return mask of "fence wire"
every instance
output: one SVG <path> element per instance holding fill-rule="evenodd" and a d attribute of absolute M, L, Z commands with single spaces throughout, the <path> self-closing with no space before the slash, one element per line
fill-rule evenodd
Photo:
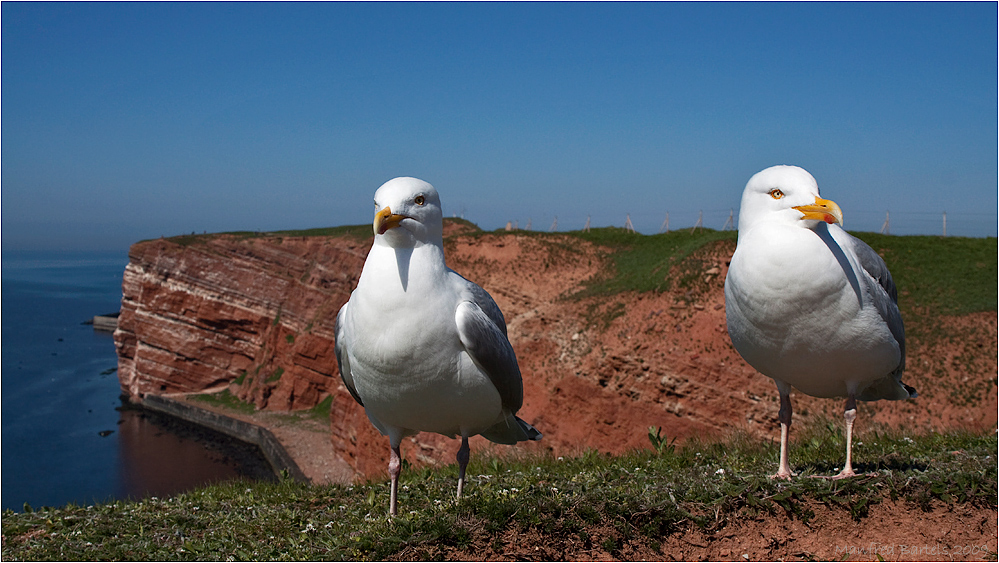
<path fill-rule="evenodd" d="M 590 214 L 547 214 L 541 213 L 510 219 L 508 225 L 513 229 L 541 231 L 578 231 L 587 228 L 609 227 L 630 228 L 639 233 L 649 234 L 695 228 L 699 226 L 716 230 L 738 230 L 738 209 L 724 209 L 680 209 L 657 212 L 648 210 L 619 214 L 598 211 Z M 850 231 L 879 232 L 895 235 L 930 235 L 972 237 L 995 237 L 999 228 L 996 213 L 980 212 L 895 212 L 887 210 L 882 212 L 868 211 L 852 212 L 845 222 L 845 228 Z M 506 225 L 496 225 L 492 228 L 504 228 Z"/>

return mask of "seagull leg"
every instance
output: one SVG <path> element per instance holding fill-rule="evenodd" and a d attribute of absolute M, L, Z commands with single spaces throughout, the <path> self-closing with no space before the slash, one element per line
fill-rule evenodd
<path fill-rule="evenodd" d="M 401 464 L 400 445 L 396 444 L 391 444 L 390 458 L 388 468 L 391 483 L 390 488 L 390 505 L 389 512 L 390 516 L 397 516 L 397 501 L 398 479 L 401 472 Z"/>
<path fill-rule="evenodd" d="M 770 478 L 790 479 L 792 475 L 788 461 L 789 434 L 792 418 L 792 407 L 789 395 L 790 390 L 788 386 L 779 384 L 778 385 L 780 400 L 779 420 L 781 425 L 781 439 L 779 469 L 777 473 Z"/>
<path fill-rule="evenodd" d="M 844 416 L 846 425 L 846 460 L 843 468 L 841 472 L 832 478 L 838 479 L 855 476 L 856 474 L 852 467 L 852 437 L 853 425 L 857 415 L 855 395 L 850 394 L 846 400 Z"/>
<path fill-rule="evenodd" d="M 460 499 L 463 491 L 466 469 L 470 458 L 470 451 L 468 441 L 468 437 L 463 435 L 462 438 L 462 443 L 458 451 L 456 456 L 459 467 L 459 473 L 456 499 Z"/>

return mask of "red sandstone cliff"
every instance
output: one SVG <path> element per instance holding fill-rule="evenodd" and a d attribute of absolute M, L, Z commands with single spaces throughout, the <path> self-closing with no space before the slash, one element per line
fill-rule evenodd
<path fill-rule="evenodd" d="M 570 235 L 513 233 L 471 233 L 471 227 L 448 221 L 445 228 L 448 265 L 490 292 L 504 313 L 524 377 L 525 403 L 519 415 L 545 433 L 543 441 L 517 447 L 548 450 L 557 455 L 591 449 L 613 453 L 648 446 L 647 427 L 662 427 L 668 437 L 706 436 L 741 427 L 768 436 L 776 435 L 777 394 L 773 383 L 747 366 L 732 348 L 725 329 L 723 282 L 734 242 L 715 242 L 694 253 L 682 267 L 697 281 L 680 293 L 624 293 L 608 297 L 568 298 L 585 287 L 586 280 L 607 271 L 608 252 Z M 359 476 L 384 472 L 388 442 L 376 432 L 340 382 L 333 350 L 333 328 L 336 313 L 352 291 L 371 242 L 371 232 L 360 226 L 356 234 L 333 237 L 211 235 L 143 242 L 132 246 L 123 284 L 123 306 L 115 337 L 122 390 L 134 400 L 146 394 L 192 393 L 227 388 L 259 409 L 278 411 L 309 408 L 332 394 L 331 437 L 336 464 L 350 467 Z M 953 335 L 968 334 L 968 344 L 910 342 L 907 382 L 921 391 L 917 401 L 861 404 L 859 425 L 886 424 L 909 427 L 995 426 L 996 386 L 983 383 L 984 401 L 954 401 L 954 389 L 992 379 L 996 371 L 996 315 L 984 313 L 941 321 Z M 451 439 L 424 433 L 409 439 L 403 454 L 414 463 L 451 463 L 457 446 Z M 795 394 L 796 425 L 817 414 L 839 418 L 843 409 L 840 401 L 813 399 Z M 485 439 L 475 438 L 473 449 L 492 448 Z"/>
<path fill-rule="evenodd" d="M 290 410 L 313 407 L 338 384 L 332 341 L 336 313 L 354 286 L 370 243 L 361 237 L 301 237 L 216 235 L 147 241 L 132 246 L 123 281 L 123 300 L 115 340 L 119 358 L 119 377 L 124 393 L 135 401 L 147 393 L 160 394 L 203 392 L 236 383 L 233 387 L 239 397 L 263 409 Z"/>

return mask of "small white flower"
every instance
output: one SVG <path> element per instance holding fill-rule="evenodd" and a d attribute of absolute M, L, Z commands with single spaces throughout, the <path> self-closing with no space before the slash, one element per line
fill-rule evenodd
<path fill-rule="evenodd" d="M 723 475 L 726 473 L 724 469 L 723 468 L 719 468 L 715 473 L 717 475 Z"/>

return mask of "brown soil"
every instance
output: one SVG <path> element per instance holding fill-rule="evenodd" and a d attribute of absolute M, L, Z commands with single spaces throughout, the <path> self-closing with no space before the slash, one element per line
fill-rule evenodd
<path fill-rule="evenodd" d="M 845 510 L 816 503 L 807 507 L 813 514 L 807 521 L 788 515 L 747 516 L 719 522 L 705 531 L 690 523 L 663 538 L 651 539 L 639 534 L 624 540 L 616 527 L 606 524 L 592 526 L 573 537 L 551 538 L 534 531 L 522 532 L 508 530 L 499 538 L 486 537 L 485 533 L 473 540 L 473 547 L 460 550 L 441 548 L 428 552 L 425 546 L 407 548 L 397 554 L 396 560 L 567 560 L 766 561 L 835 560 L 866 561 L 961 561 L 994 559 L 997 547 L 997 516 L 995 510 L 937 503 L 925 512 L 911 504 L 886 502 L 871 507 L 868 516 L 858 522 Z"/>

